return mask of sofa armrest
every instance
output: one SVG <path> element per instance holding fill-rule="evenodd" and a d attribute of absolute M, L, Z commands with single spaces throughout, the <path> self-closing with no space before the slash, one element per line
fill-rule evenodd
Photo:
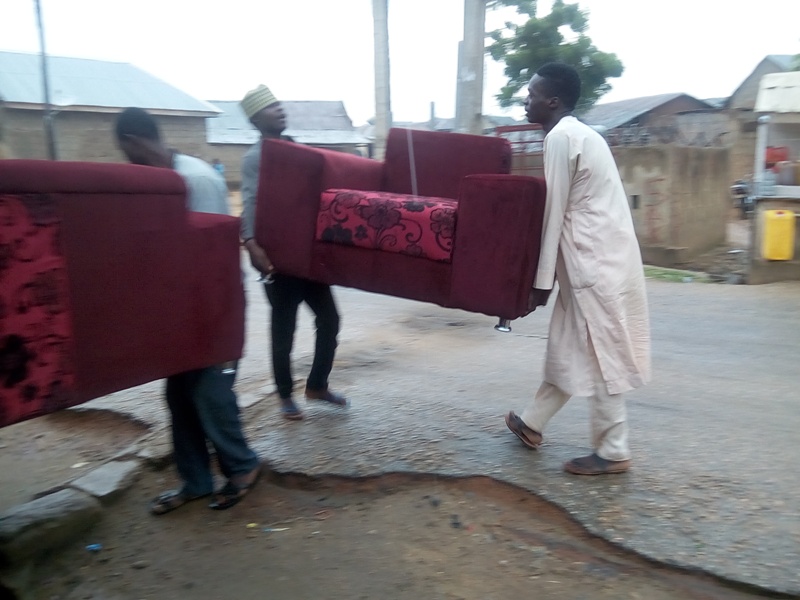
<path fill-rule="evenodd" d="M 528 313 L 528 298 L 538 264 L 545 203 L 545 184 L 543 179 L 511 175 L 471 175 L 463 180 L 460 192 L 452 263 L 451 304 L 463 309 L 511 319 L 521 317 Z"/>
<path fill-rule="evenodd" d="M 189 222 L 188 235 L 189 247 L 184 249 L 192 258 L 189 274 L 191 287 L 184 292 L 194 298 L 193 311 L 192 346 L 196 355 L 207 359 L 206 364 L 199 364 L 198 367 L 222 363 L 241 358 L 244 345 L 244 330 L 245 302 L 243 284 L 243 274 L 240 263 L 239 228 L 238 219 L 225 215 L 193 212 L 188 214 Z"/>
<path fill-rule="evenodd" d="M 317 215 L 322 191 L 331 188 L 379 190 L 383 175 L 383 163 L 349 154 L 314 148 L 290 142 L 277 140 L 264 140 L 262 149 L 255 223 L 255 236 L 279 272 L 306 278 L 310 275 L 313 242 L 315 237 Z"/>

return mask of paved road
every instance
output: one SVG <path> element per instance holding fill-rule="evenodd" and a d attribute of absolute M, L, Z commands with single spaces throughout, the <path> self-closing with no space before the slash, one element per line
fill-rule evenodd
<path fill-rule="evenodd" d="M 317 405 L 308 406 L 306 421 L 291 424 L 279 420 L 271 398 L 259 403 L 271 390 L 263 297 L 249 273 L 248 345 L 238 384 L 242 403 L 262 415 L 251 431 L 256 449 L 280 471 L 357 476 L 394 472 L 424 472 L 452 476 L 487 475 L 526 488 L 561 506 L 594 533 L 662 562 L 706 570 L 727 578 L 785 592 L 800 593 L 800 481 L 797 467 L 800 414 L 798 363 L 800 356 L 800 283 L 746 286 L 648 281 L 652 318 L 655 379 L 651 385 L 628 395 L 634 468 L 625 475 L 606 478 L 576 478 L 560 471 L 563 461 L 588 452 L 588 411 L 586 401 L 574 398 L 553 421 L 540 452 L 529 452 L 506 430 L 501 416 L 509 409 L 521 410 L 537 387 L 542 369 L 549 315 L 547 307 L 513 324 L 512 334 L 497 334 L 489 317 L 345 289 L 336 290 L 344 325 L 332 385 L 348 394 L 353 406 L 345 411 Z M 158 384 L 149 384 L 89 404 L 119 410 L 156 426 L 165 424 Z M 310 367 L 313 338 L 311 317 L 303 313 L 295 353 L 298 378 Z"/>

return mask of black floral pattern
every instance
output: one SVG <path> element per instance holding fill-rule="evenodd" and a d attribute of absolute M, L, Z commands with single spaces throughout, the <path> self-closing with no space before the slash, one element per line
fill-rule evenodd
<path fill-rule="evenodd" d="M 0 384 L 7 389 L 14 387 L 27 379 L 29 374 L 29 365 L 35 355 L 27 346 L 25 340 L 19 335 L 12 334 L 4 336 L 0 342 Z"/>
<path fill-rule="evenodd" d="M 73 367 L 71 357 L 72 341 L 67 294 L 66 262 L 60 246 L 60 222 L 56 203 L 46 194 L 13 195 L 0 194 L 0 386 L 4 391 L 0 405 L 0 426 L 54 411 L 72 405 Z"/>
<path fill-rule="evenodd" d="M 332 226 L 325 229 L 321 236 L 322 241 L 352 245 L 353 243 L 353 233 L 351 230 L 343 228 L 341 224 L 337 223 Z"/>
<path fill-rule="evenodd" d="M 457 202 L 448 199 L 413 196 L 385 192 L 346 190 L 329 190 L 324 193 L 318 217 L 317 238 L 321 241 L 401 253 L 411 256 L 449 263 L 455 229 Z"/>

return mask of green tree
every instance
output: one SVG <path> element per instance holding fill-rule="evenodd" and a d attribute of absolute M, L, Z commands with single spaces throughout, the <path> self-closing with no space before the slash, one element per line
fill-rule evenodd
<path fill-rule="evenodd" d="M 615 54 L 600 52 L 585 33 L 588 26 L 588 15 L 576 4 L 568 4 L 561 0 L 555 0 L 550 14 L 541 18 L 536 18 L 536 0 L 492 0 L 486 5 L 490 8 L 505 6 L 515 7 L 518 13 L 529 17 L 525 23 L 518 24 L 507 22 L 505 28 L 488 33 L 493 42 L 486 48 L 494 60 L 505 62 L 505 74 L 508 78 L 508 82 L 497 96 L 500 105 L 506 107 L 523 103 L 525 98 L 517 94 L 525 88 L 537 68 L 546 63 L 555 61 L 569 64 L 578 70 L 582 81 L 582 95 L 577 111 L 585 110 L 611 89 L 607 79 L 621 76 L 624 67 Z M 574 39 L 567 41 L 562 33 L 566 27 L 575 34 Z"/>

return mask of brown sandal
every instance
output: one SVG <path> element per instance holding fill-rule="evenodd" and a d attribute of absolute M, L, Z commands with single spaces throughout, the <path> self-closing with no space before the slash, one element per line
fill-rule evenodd
<path fill-rule="evenodd" d="M 252 489 L 258 481 L 261 475 L 261 464 L 254 469 L 255 473 L 249 483 L 237 483 L 233 481 L 233 478 L 229 479 L 223 487 L 214 494 L 215 498 L 209 505 L 209 508 L 216 510 L 225 510 L 232 507 L 240 502 Z M 248 477 L 253 475 L 253 470 L 245 476 Z"/>
<path fill-rule="evenodd" d="M 537 450 L 541 444 L 543 439 L 541 433 L 537 432 L 526 425 L 521 418 L 512 411 L 505 416 L 505 421 L 508 429 L 520 439 L 524 445 L 533 450 Z"/>
<path fill-rule="evenodd" d="M 564 464 L 564 470 L 569 473 L 577 475 L 592 475 L 615 474 L 624 473 L 630 468 L 631 460 L 611 461 L 604 459 L 596 454 L 591 455 L 573 459 Z"/>
<path fill-rule="evenodd" d="M 164 515 L 177 509 L 189 502 L 202 498 L 209 494 L 194 496 L 189 495 L 182 489 L 178 490 L 170 490 L 163 493 L 152 500 L 149 505 L 150 513 L 157 516 Z"/>
<path fill-rule="evenodd" d="M 306 400 L 311 401 L 320 401 L 329 403 L 341 407 L 346 407 L 348 403 L 347 399 L 342 395 L 333 392 L 329 390 L 325 390 L 324 392 L 313 392 L 309 390 L 306 390 Z"/>

